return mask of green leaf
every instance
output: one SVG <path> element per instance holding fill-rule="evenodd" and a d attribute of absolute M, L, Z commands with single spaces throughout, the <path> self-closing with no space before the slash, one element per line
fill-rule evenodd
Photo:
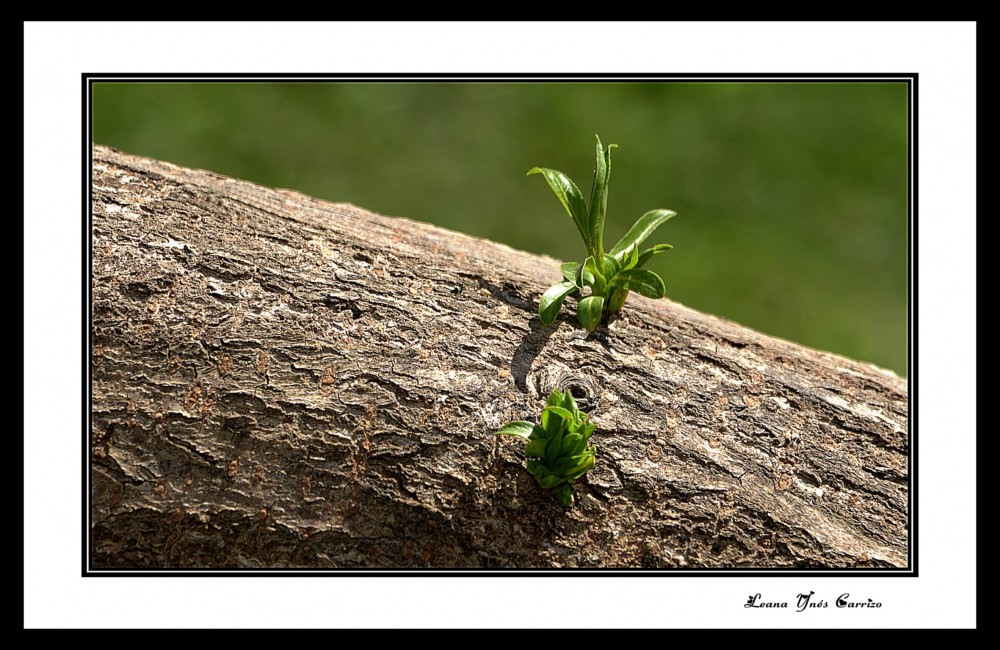
<path fill-rule="evenodd" d="M 623 268 L 627 269 L 630 268 L 634 268 L 639 264 L 639 259 L 638 246 L 634 245 L 630 247 L 630 253 L 627 255 L 628 259 L 623 265 Z"/>
<path fill-rule="evenodd" d="M 542 411 L 541 420 L 541 425 L 548 437 L 557 435 L 568 427 L 573 418 L 572 414 L 568 411 L 561 407 L 555 406 L 548 406 Z"/>
<path fill-rule="evenodd" d="M 573 262 L 569 262 L 561 264 L 560 268 L 563 276 L 567 281 L 572 283 L 578 287 L 582 287 L 583 286 L 580 279 L 580 271 L 582 267 L 582 264 Z"/>
<path fill-rule="evenodd" d="M 600 322 L 602 315 L 604 303 L 604 298 L 601 296 L 590 296 L 581 300 L 578 305 L 577 314 L 579 323 L 586 329 L 591 332 L 595 330 Z"/>
<path fill-rule="evenodd" d="M 563 400 L 563 408 L 570 412 L 572 415 L 572 421 L 574 425 L 579 421 L 581 415 L 575 402 L 569 390 L 567 390 L 564 395 Z"/>
<path fill-rule="evenodd" d="M 553 406 L 546 406 L 543 410 L 543 417 L 546 412 L 559 417 L 569 422 L 573 421 L 573 416 L 570 411 L 561 406 L 551 405 Z"/>
<path fill-rule="evenodd" d="M 562 456 L 571 456 L 576 448 L 583 440 L 582 436 L 578 433 L 567 433 L 563 438 L 561 445 L 560 454 Z"/>
<path fill-rule="evenodd" d="M 561 478 L 553 474 L 546 469 L 541 475 L 541 479 L 536 474 L 536 479 L 541 487 L 544 489 L 550 489 L 557 486 L 563 482 Z"/>
<path fill-rule="evenodd" d="M 623 270 L 632 268 L 638 263 L 638 247 L 635 245 L 630 245 L 625 249 L 611 256 L 618 262 L 619 270 Z"/>
<path fill-rule="evenodd" d="M 573 505 L 574 499 L 572 490 L 568 485 L 564 485 L 554 491 L 554 493 L 562 505 L 568 507 Z"/>
<path fill-rule="evenodd" d="M 570 282 L 563 282 L 550 287 L 542 296 L 539 303 L 539 317 L 543 324 L 548 325 L 554 322 L 560 310 L 564 300 L 568 295 L 578 290 L 577 286 Z"/>
<path fill-rule="evenodd" d="M 592 288 L 595 294 L 603 294 L 606 286 L 606 281 L 605 276 L 598 270 L 594 257 L 588 257 L 584 263 L 581 273 L 581 279 L 584 285 Z"/>
<path fill-rule="evenodd" d="M 565 472 L 561 475 L 564 480 L 575 480 L 579 478 L 588 471 L 593 468 L 594 463 L 594 459 L 593 455 L 589 455 L 588 457 L 575 467 Z"/>
<path fill-rule="evenodd" d="M 542 439 L 531 440 L 524 446 L 524 452 L 526 456 L 535 457 L 544 457 L 544 455 L 546 440 Z"/>
<path fill-rule="evenodd" d="M 561 444 L 563 436 L 561 432 L 551 437 L 546 445 L 545 456 L 546 464 L 549 465 L 554 459 L 558 458 L 561 448 Z"/>
<path fill-rule="evenodd" d="M 626 289 L 619 287 L 612 292 L 609 300 L 608 309 L 609 313 L 616 314 L 620 312 L 627 298 L 629 291 Z"/>
<path fill-rule="evenodd" d="M 526 175 L 542 174 L 549 186 L 560 201 L 576 225 L 588 249 L 592 246 L 589 237 L 590 231 L 587 211 L 582 193 L 568 176 L 556 170 L 536 167 L 529 171 Z"/>
<path fill-rule="evenodd" d="M 630 246 L 637 246 L 651 234 L 663 223 L 677 214 L 674 211 L 662 209 L 656 209 L 646 212 L 643 216 L 639 218 L 622 239 L 611 249 L 610 254 L 614 256 L 625 251 Z"/>
<path fill-rule="evenodd" d="M 564 398 L 563 393 L 558 390 L 553 390 L 547 399 L 546 406 L 549 407 L 562 407 L 564 403 Z"/>
<path fill-rule="evenodd" d="M 579 454 L 574 455 L 569 457 L 570 459 L 575 461 L 576 465 L 584 464 L 585 463 L 592 459 L 594 455 L 591 447 L 591 451 L 585 451 Z"/>
<path fill-rule="evenodd" d="M 607 196 L 611 167 L 611 149 L 618 145 L 612 144 L 604 149 L 599 137 L 595 135 L 596 141 L 596 160 L 591 197 L 589 219 L 589 230 L 593 246 L 590 251 L 603 254 L 603 234 L 607 205 Z"/>
<path fill-rule="evenodd" d="M 532 460 L 527 463 L 527 470 L 531 473 L 542 488 L 549 489 L 561 483 L 562 479 L 554 474 L 546 467 L 542 461 L 536 460 Z"/>
<path fill-rule="evenodd" d="M 527 444 L 524 447 L 524 456 L 534 456 L 537 458 L 541 458 L 545 456 L 545 446 L 546 440 L 540 438 L 537 440 L 529 440 Z"/>
<path fill-rule="evenodd" d="M 604 255 L 605 274 L 606 278 L 611 278 L 620 271 L 620 266 L 618 261 L 615 257 L 608 255 Z"/>
<path fill-rule="evenodd" d="M 554 463 L 550 463 L 550 468 L 553 474 L 565 480 L 568 478 L 567 474 L 579 464 L 579 461 L 569 457 L 563 457 Z"/>
<path fill-rule="evenodd" d="M 666 291 L 663 281 L 658 275 L 650 271 L 643 269 L 631 269 L 620 273 L 614 278 L 615 286 L 622 287 L 636 292 L 647 297 L 655 299 L 662 298 Z"/>
<path fill-rule="evenodd" d="M 530 436 L 535 425 L 526 421 L 515 421 L 506 425 L 496 432 L 495 435 L 512 435 L 521 437 L 526 439 Z"/>
<path fill-rule="evenodd" d="M 643 251 L 638 257 L 637 263 L 635 264 L 635 268 L 640 268 L 654 256 L 672 249 L 673 247 L 668 244 L 657 244 L 650 248 Z"/>
<path fill-rule="evenodd" d="M 585 467 L 588 469 L 592 467 L 594 462 L 594 452 L 593 448 L 589 448 L 581 453 L 570 457 L 565 460 L 570 460 L 570 464 L 566 465 L 560 463 L 561 475 L 565 479 L 572 480 L 569 475 L 576 472 L 581 468 Z M 579 473 L 578 475 L 572 478 L 579 478 Z"/>

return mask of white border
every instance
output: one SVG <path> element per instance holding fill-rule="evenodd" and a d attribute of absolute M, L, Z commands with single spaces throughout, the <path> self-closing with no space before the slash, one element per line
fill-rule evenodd
<path fill-rule="evenodd" d="M 77 626 L 275 626 L 550 626 L 554 618 L 534 618 L 508 605 L 530 599 L 535 586 L 585 599 L 588 615 L 567 624 L 634 627 L 919 626 L 974 626 L 974 493 L 975 99 L 975 24 L 965 23 L 802 23 L 420 24 L 47 24 L 25 24 L 25 626 L 30 627 Z M 80 578 L 79 337 L 81 72 L 532 72 L 916 72 L 920 74 L 920 518 L 920 578 L 309 578 Z M 804 589 L 832 599 L 844 591 L 884 602 L 880 610 L 853 612 L 831 608 L 803 613 L 743 609 L 748 593 L 759 591 L 769 598 L 791 598 Z M 573 52 L 553 60 L 551 52 Z"/>

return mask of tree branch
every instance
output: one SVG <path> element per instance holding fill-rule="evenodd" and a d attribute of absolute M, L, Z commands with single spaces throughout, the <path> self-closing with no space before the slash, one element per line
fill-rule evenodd
<path fill-rule="evenodd" d="M 560 275 L 557 261 L 439 228 L 95 147 L 93 168 L 91 564 L 93 568 L 201 567 L 903 567 L 907 564 L 908 454 L 906 381 L 887 371 L 767 336 L 667 300 L 654 302 L 635 295 L 603 334 L 586 335 L 566 310 L 553 327 L 542 326 L 535 311 L 540 293 Z M 526 472 L 521 443 L 492 435 L 509 420 L 537 418 L 548 391 L 570 389 L 598 424 L 596 468 L 575 485 L 576 506 L 565 509 Z"/>

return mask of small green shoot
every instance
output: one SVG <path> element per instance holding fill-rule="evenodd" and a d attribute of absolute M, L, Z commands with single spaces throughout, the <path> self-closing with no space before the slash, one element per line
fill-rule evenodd
<path fill-rule="evenodd" d="M 499 435 L 514 435 L 526 439 L 525 454 L 533 459 L 528 461 L 527 468 L 542 488 L 553 491 L 555 495 L 564 506 L 571 506 L 574 500 L 571 484 L 594 466 L 595 447 L 588 445 L 589 438 L 596 428 L 585 413 L 580 412 L 572 396 L 568 391 L 564 394 L 556 390 L 551 393 L 537 425 L 526 421 L 511 422 L 495 433 Z"/>
<path fill-rule="evenodd" d="M 666 244 L 658 244 L 640 251 L 639 246 L 655 229 L 675 215 L 674 211 L 662 209 L 650 210 L 640 217 L 626 234 L 609 251 L 605 252 L 603 238 L 611 164 L 611 149 L 618 145 L 612 144 L 605 149 L 597 136 L 595 169 L 589 209 L 580 190 L 568 176 L 556 170 L 534 167 L 527 175 L 542 174 L 578 229 L 586 247 L 588 256 L 583 263 L 566 263 L 560 266 L 564 280 L 548 289 L 541 298 L 539 305 L 539 317 L 546 326 L 555 320 L 566 297 L 589 287 L 590 295 L 579 300 L 577 311 L 578 322 L 589 331 L 594 331 L 604 316 L 620 313 L 630 290 L 654 299 L 662 298 L 666 291 L 663 280 L 656 274 L 641 267 L 654 256 L 673 247 Z"/>

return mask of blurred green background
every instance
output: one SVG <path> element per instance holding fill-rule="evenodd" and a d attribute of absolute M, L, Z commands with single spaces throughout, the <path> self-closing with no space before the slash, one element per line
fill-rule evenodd
<path fill-rule="evenodd" d="M 569 174 L 589 197 L 596 132 L 605 143 L 616 143 L 605 238 L 612 244 L 646 209 L 669 208 L 679 213 L 650 239 L 676 246 L 649 265 L 665 278 L 670 299 L 803 344 L 878 364 L 906 375 L 907 369 L 907 86 L 900 82 L 752 83 L 748 82 L 562 83 L 406 83 L 384 82 L 276 83 L 99 83 L 93 87 L 93 141 L 190 167 L 202 168 L 274 187 L 291 188 L 329 201 L 346 201 L 383 214 L 404 216 L 568 260 L 582 260 L 585 251 L 571 222 L 541 177 L 524 175 L 533 165 L 551 167 Z"/>

